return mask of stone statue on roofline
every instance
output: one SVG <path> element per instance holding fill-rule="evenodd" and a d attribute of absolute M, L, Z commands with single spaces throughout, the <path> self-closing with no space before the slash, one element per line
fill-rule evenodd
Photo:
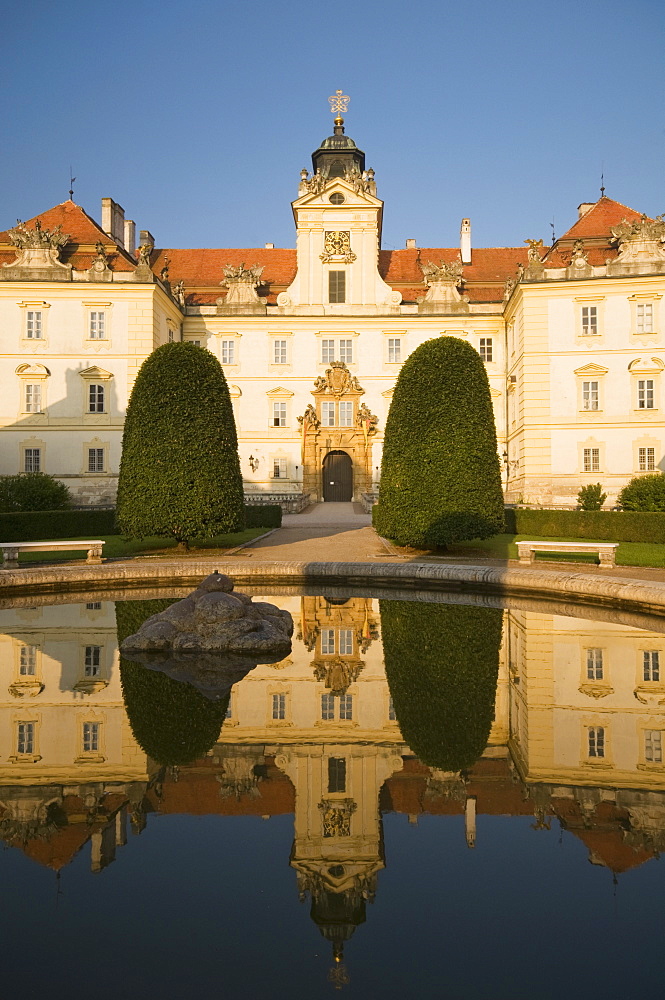
<path fill-rule="evenodd" d="M 183 280 L 179 280 L 176 284 L 172 286 L 171 292 L 172 296 L 181 308 L 184 308 L 186 304 L 185 288 Z"/>
<path fill-rule="evenodd" d="M 0 272 L 0 279 L 9 280 L 41 280 L 70 281 L 72 276 L 72 266 L 60 261 L 60 251 L 70 240 L 70 235 L 63 233 L 60 225 L 50 230 L 42 227 L 41 221 L 37 219 L 32 229 L 19 220 L 15 228 L 8 231 L 9 239 L 16 249 L 17 256 L 13 262 L 4 264 Z"/>
<path fill-rule="evenodd" d="M 618 225 L 611 227 L 612 235 L 610 241 L 618 246 L 619 254 L 615 261 L 607 260 L 608 274 L 653 273 L 663 273 L 665 269 L 665 221 L 662 214 L 652 221 L 644 214 L 638 219 L 630 222 L 624 218 Z"/>
<path fill-rule="evenodd" d="M 262 282 L 263 266 L 257 263 L 252 267 L 247 267 L 244 262 L 238 265 L 223 265 L 224 278 L 220 284 L 228 289 L 226 296 L 217 300 L 217 312 L 224 314 L 265 314 L 267 299 L 258 296 L 256 289 Z"/>
<path fill-rule="evenodd" d="M 460 313 L 469 311 L 469 298 L 460 294 L 458 287 L 463 284 L 463 265 L 460 259 L 447 262 L 442 259 L 438 265 L 430 261 L 420 264 L 424 280 L 428 287 L 426 295 L 418 301 L 418 309 L 420 313 Z"/>

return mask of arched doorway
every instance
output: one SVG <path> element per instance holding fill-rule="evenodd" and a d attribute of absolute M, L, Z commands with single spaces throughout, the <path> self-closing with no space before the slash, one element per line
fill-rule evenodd
<path fill-rule="evenodd" d="M 350 502 L 353 495 L 353 474 L 351 457 L 344 451 L 332 451 L 325 456 L 323 463 L 323 501 L 328 502 Z"/>

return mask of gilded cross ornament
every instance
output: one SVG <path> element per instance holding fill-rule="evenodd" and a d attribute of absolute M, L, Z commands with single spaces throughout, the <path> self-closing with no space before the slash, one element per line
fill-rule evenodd
<path fill-rule="evenodd" d="M 330 107 L 331 113 L 346 114 L 348 110 L 348 104 L 350 100 L 349 96 L 343 94 L 342 90 L 337 90 L 336 93 L 328 98 L 331 108 Z"/>

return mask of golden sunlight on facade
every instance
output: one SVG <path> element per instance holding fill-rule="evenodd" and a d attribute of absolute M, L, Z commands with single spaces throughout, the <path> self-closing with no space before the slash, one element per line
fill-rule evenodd
<path fill-rule="evenodd" d="M 393 388 L 402 363 L 419 344 L 438 336 L 456 336 L 472 344 L 484 361 L 490 382 L 507 501 L 573 504 L 581 486 L 601 481 L 612 505 L 619 491 L 635 474 L 663 470 L 665 225 L 607 197 L 579 205 L 577 221 L 550 247 L 530 238 L 520 247 L 475 248 L 469 218 L 462 218 L 458 245 L 423 249 L 411 238 L 402 250 L 381 249 L 383 202 L 378 198 L 376 178 L 337 114 L 333 132 L 312 155 L 312 171 L 302 170 L 293 204 L 296 248 L 165 249 L 147 229 L 140 232 L 137 250 L 134 225 L 112 198 L 103 198 L 99 224 L 70 199 L 0 234 L 0 365 L 5 390 L 0 407 L 0 474 L 45 471 L 65 481 L 81 504 L 112 504 L 115 495 L 125 409 L 138 368 L 152 350 L 171 340 L 187 340 L 211 350 L 223 365 L 233 401 L 247 498 L 272 498 L 292 510 L 311 500 L 370 500 L 377 490 L 384 428 Z"/>

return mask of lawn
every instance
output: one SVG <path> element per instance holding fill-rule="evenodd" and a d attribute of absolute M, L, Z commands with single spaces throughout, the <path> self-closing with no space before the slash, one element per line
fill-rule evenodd
<path fill-rule="evenodd" d="M 460 542 L 449 548 L 446 553 L 452 557 L 456 555 L 470 556 L 477 554 L 490 558 L 509 559 L 517 559 L 517 541 L 523 540 L 560 542 L 564 541 L 579 542 L 602 541 L 598 539 L 578 539 L 570 537 L 556 538 L 551 536 L 499 534 L 489 539 Z M 665 544 L 628 542 L 620 542 L 616 555 L 616 565 L 655 567 L 665 567 Z M 596 555 L 574 554 L 560 554 L 552 553 L 545 556 L 537 554 L 537 562 L 544 558 L 551 561 L 598 563 Z"/>
<path fill-rule="evenodd" d="M 99 538 L 105 542 L 103 553 L 104 559 L 147 555 L 156 557 L 173 555 L 178 543 L 174 538 L 150 537 L 140 540 L 130 540 L 118 535 L 100 535 Z M 216 536 L 210 539 L 198 541 L 191 546 L 189 553 L 179 552 L 178 556 L 184 558 L 218 554 L 223 555 L 225 551 L 256 538 L 271 529 L 259 527 L 246 529 L 240 532 Z M 35 552 L 19 553 L 19 564 L 50 562 L 73 559 L 86 559 L 86 551 L 68 551 L 64 549 L 57 552 Z M 74 540 L 88 540 L 91 536 L 77 536 Z"/>

